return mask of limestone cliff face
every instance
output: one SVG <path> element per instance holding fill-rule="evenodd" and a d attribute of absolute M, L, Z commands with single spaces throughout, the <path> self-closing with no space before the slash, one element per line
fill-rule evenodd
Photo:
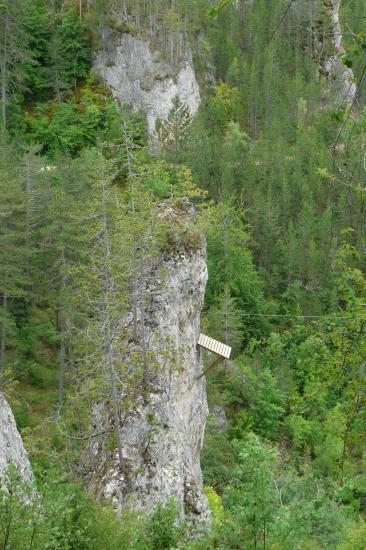
<path fill-rule="evenodd" d="M 200 94 L 194 71 L 190 52 L 187 49 L 185 59 L 173 71 L 168 63 L 162 59 L 161 54 L 150 46 L 149 42 L 126 33 L 119 35 L 111 31 L 105 30 L 105 41 L 106 45 L 97 55 L 94 66 L 95 72 L 100 75 L 113 94 L 121 103 L 130 104 L 136 109 L 142 109 L 147 115 L 149 133 L 154 134 L 156 119 L 165 120 L 172 106 L 172 100 L 177 95 L 190 109 L 193 115 L 197 112 L 200 102 Z"/>
<path fill-rule="evenodd" d="M 340 22 L 340 10 L 341 0 L 320 0 L 318 7 L 316 31 L 317 47 L 319 58 L 319 67 L 320 73 L 326 76 L 327 87 L 326 91 L 329 97 L 338 101 L 354 102 L 357 91 L 357 87 L 352 69 L 348 68 L 342 61 L 341 56 L 345 51 L 342 42 L 342 32 Z"/>
<path fill-rule="evenodd" d="M 23 445 L 21 437 L 17 429 L 13 414 L 7 402 L 2 394 L 0 392 L 0 478 L 7 470 L 10 464 L 14 464 L 24 481 L 31 481 L 33 477 L 28 457 Z"/>
<path fill-rule="evenodd" d="M 330 78 L 332 92 L 340 99 L 352 102 L 356 96 L 357 88 L 352 69 L 346 67 L 340 58 L 340 55 L 345 52 L 342 43 L 342 35 L 340 23 L 340 0 L 325 0 L 324 2 L 331 24 L 331 38 L 334 49 L 334 53 L 326 62 L 325 66 Z"/>
<path fill-rule="evenodd" d="M 144 312 L 139 311 L 139 315 L 144 315 L 146 339 L 150 358 L 148 377 L 148 394 L 144 397 L 137 395 L 134 405 L 122 415 L 120 430 L 124 468 L 120 470 L 117 449 L 109 452 L 106 437 L 102 436 L 93 439 L 84 456 L 84 465 L 91 473 L 88 478 L 89 487 L 98 493 L 101 498 L 111 498 L 118 511 L 128 507 L 133 509 L 150 511 L 160 502 L 164 503 L 172 496 L 178 503 L 181 517 L 205 522 L 208 518 L 206 498 L 203 493 L 200 463 L 200 455 L 208 411 L 206 397 L 205 378 L 196 379 L 202 372 L 202 364 L 197 342 L 200 330 L 200 314 L 203 303 L 207 274 L 205 258 L 205 244 L 202 238 L 187 247 L 173 237 L 170 252 L 163 251 L 161 256 L 155 259 L 146 280 L 144 291 L 145 299 Z M 106 422 L 112 422 L 104 406 L 100 405 L 96 410 L 94 425 L 96 432 L 103 431 Z M 126 347 L 125 362 L 137 350 L 131 342 Z M 129 316 L 123 320 L 123 332 L 131 330 L 132 320 Z M 171 216 L 171 225 L 175 226 L 175 213 L 165 211 L 164 216 Z"/>

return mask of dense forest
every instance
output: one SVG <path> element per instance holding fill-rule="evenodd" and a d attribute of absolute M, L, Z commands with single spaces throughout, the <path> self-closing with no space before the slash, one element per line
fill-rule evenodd
<path fill-rule="evenodd" d="M 12 407 L 35 472 L 38 496 L 22 497 L 24 488 L 13 472 L 9 472 L 8 488 L 0 493 L 0 547 L 6 549 L 251 549 L 362 549 L 366 547 L 366 257 L 366 136 L 365 132 L 366 12 L 363 0 L 343 0 L 339 18 L 343 34 L 342 64 L 353 71 L 356 94 L 350 101 L 332 92 L 324 61 L 334 54 L 326 9 L 332 2 L 269 0 L 2 0 L 0 4 L 0 72 L 1 100 L 0 171 L 0 386 Z M 183 204 L 187 197 L 196 207 L 199 230 L 206 236 L 209 277 L 201 323 L 206 333 L 233 347 L 232 359 L 206 376 L 209 410 L 220 411 L 224 426 L 220 427 L 212 414 L 208 419 L 201 462 L 212 525 L 192 534 L 192 526 L 178 522 L 174 500 L 146 517 L 127 511 L 117 518 L 109 503 L 100 504 L 84 489 L 80 457 L 90 430 L 92 404 L 104 399 L 116 410 L 116 394 L 125 392 L 124 407 L 129 407 L 137 391 L 147 392 L 145 376 L 146 351 L 143 338 L 132 377 L 123 364 L 105 363 L 105 344 L 112 350 L 121 314 L 134 310 L 137 290 L 154 255 L 172 244 L 171 228 L 159 214 L 162 205 Z M 154 139 L 148 134 L 145 114 L 115 100 L 103 81 L 92 70 L 95 52 L 102 47 L 106 27 L 145 39 L 160 51 L 174 72 L 190 47 L 203 101 L 195 117 L 177 96 L 167 120 L 158 122 Z M 183 222 L 174 229 L 193 247 L 199 234 Z M 111 435 L 111 445 L 118 443 L 118 432 Z"/>

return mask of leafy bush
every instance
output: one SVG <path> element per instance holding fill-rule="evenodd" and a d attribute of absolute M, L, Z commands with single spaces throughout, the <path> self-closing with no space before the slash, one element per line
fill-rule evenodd
<path fill-rule="evenodd" d="M 39 550 L 159 550 L 175 548 L 185 535 L 185 526 L 177 523 L 177 508 L 173 501 L 165 506 L 160 504 L 150 518 L 126 512 L 120 519 L 106 503 L 102 506 L 84 492 L 80 485 L 70 482 L 60 472 L 50 471 L 45 475 L 39 471 L 36 493 L 33 483 L 25 484 L 20 478 L 15 468 L 11 468 L 1 481 L 0 502 L 0 547 L 9 550 L 18 550 L 22 548 L 33 548 Z"/>
<path fill-rule="evenodd" d="M 176 548 L 178 544 L 185 532 L 185 525 L 178 523 L 177 507 L 172 499 L 166 506 L 158 505 L 155 511 L 149 520 L 146 529 L 143 534 L 142 539 L 146 546 L 142 545 L 141 548 L 145 548 L 147 550 L 165 550 Z"/>
<path fill-rule="evenodd" d="M 43 152 L 52 157 L 59 153 L 75 156 L 84 148 L 95 145 L 98 136 L 106 138 L 119 117 L 117 107 L 105 89 L 98 88 L 94 80 L 90 79 L 80 93 L 79 97 L 74 97 L 62 102 L 46 103 L 41 103 L 35 106 L 35 109 L 24 114 L 25 132 L 25 138 L 30 142 L 43 144 Z"/>

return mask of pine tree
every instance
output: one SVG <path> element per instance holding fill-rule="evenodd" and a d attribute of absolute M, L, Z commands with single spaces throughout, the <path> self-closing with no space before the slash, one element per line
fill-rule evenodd
<path fill-rule="evenodd" d="M 222 167 L 222 177 L 221 194 L 223 198 L 232 196 L 235 192 L 236 196 L 240 196 L 245 184 L 245 168 L 248 161 L 249 140 L 247 135 L 241 131 L 237 123 L 232 122 L 228 125 L 223 144 Z"/>
<path fill-rule="evenodd" d="M 49 68 L 49 84 L 57 98 L 60 102 L 66 91 L 76 87 L 77 81 L 88 76 L 91 64 L 91 50 L 90 50 L 85 26 L 80 20 L 75 10 L 71 9 L 66 12 L 61 21 L 58 13 L 54 14 L 53 30 L 50 41 L 48 50 Z"/>
<path fill-rule="evenodd" d="M 29 281 L 29 300 L 33 301 L 34 297 L 32 288 L 38 278 L 39 274 L 34 272 L 35 266 L 35 257 L 37 253 L 37 242 L 41 225 L 45 220 L 41 218 L 44 213 L 45 203 L 46 200 L 45 195 L 46 188 L 44 178 L 46 174 L 45 166 L 38 154 L 41 150 L 41 146 L 30 146 L 25 149 L 21 163 L 21 174 L 23 182 L 25 197 L 25 229 L 26 263 L 25 268 Z"/>
<path fill-rule="evenodd" d="M 123 337 L 120 332 L 121 324 L 128 303 L 127 280 L 128 273 L 127 264 L 124 256 L 125 248 L 122 238 L 124 234 L 123 227 L 125 211 L 120 206 L 116 188 L 112 186 L 113 172 L 111 162 L 104 158 L 101 147 L 87 153 L 82 160 L 87 163 L 87 176 L 90 193 L 84 199 L 84 208 L 82 213 L 73 215 L 84 225 L 82 230 L 86 247 L 83 252 L 82 257 L 70 271 L 73 279 L 70 283 L 72 292 L 72 303 L 77 309 L 77 327 L 78 334 L 74 343 L 74 351 L 78 367 L 73 377 L 78 390 L 78 396 L 73 391 L 68 397 L 68 408 L 72 407 L 73 411 L 65 411 L 72 416 L 79 410 L 78 425 L 83 417 L 82 408 L 87 407 L 87 426 L 80 424 L 80 429 L 89 431 L 92 408 L 99 402 L 108 402 L 111 406 L 114 430 L 117 443 L 120 468 L 124 467 L 120 434 L 121 412 L 120 408 L 121 394 L 125 385 L 121 348 Z M 85 403 L 79 402 L 81 391 L 85 397 Z"/>
<path fill-rule="evenodd" d="M 30 37 L 26 26 L 28 13 L 26 0 L 3 0 L 0 6 L 0 79 L 1 93 L 2 125 L 3 129 L 7 128 L 9 103 L 14 94 L 24 88 L 26 77 L 26 64 L 33 64 L 34 54 L 29 48 Z"/>
<path fill-rule="evenodd" d="M 186 149 L 188 144 L 189 131 L 192 124 L 192 115 L 187 105 L 186 106 L 177 95 L 172 102 L 172 107 L 169 113 L 166 121 L 158 121 L 156 126 L 157 136 L 164 152 L 166 152 L 169 158 L 176 164 L 178 163 L 183 153 Z"/>
<path fill-rule="evenodd" d="M 91 195 L 90 182 L 93 177 L 90 171 L 88 156 L 73 161 L 69 158 L 60 157 L 49 173 L 55 179 L 52 187 L 48 190 L 47 223 L 44 228 L 48 245 L 45 251 L 46 257 L 43 257 L 43 262 L 47 262 L 47 279 L 44 283 L 44 287 L 50 290 L 52 298 L 52 305 L 55 310 L 57 321 L 57 330 L 59 335 L 58 380 L 58 407 L 60 412 L 64 400 L 66 368 L 75 343 L 72 336 L 77 329 L 80 318 L 84 309 L 79 297 L 75 295 L 80 284 L 79 277 L 80 273 L 86 274 L 89 265 L 88 250 L 90 243 L 90 227 L 92 223 L 93 215 L 87 208 L 84 213 L 80 211 L 79 201 L 89 204 Z"/>
<path fill-rule="evenodd" d="M 22 298 L 26 295 L 27 279 L 25 271 L 27 253 L 26 246 L 26 197 L 19 174 L 14 166 L 14 150 L 3 138 L 0 147 L 0 193 L 2 198 L 0 204 L 0 288 L 1 312 L 0 317 L 1 321 L 0 334 L 0 386 L 2 385 L 6 363 L 7 342 L 13 322 L 9 308 L 14 300 Z"/>
<path fill-rule="evenodd" d="M 218 302 L 224 295 L 226 286 L 228 287 L 230 298 L 235 299 L 237 309 L 244 314 L 254 313 L 256 315 L 260 312 L 263 306 L 263 297 L 260 280 L 254 267 L 251 254 L 246 246 L 249 236 L 246 232 L 241 220 L 240 209 L 236 209 L 230 202 L 221 202 L 210 214 L 209 224 L 207 232 L 208 238 L 208 259 L 209 279 L 207 289 L 206 304 L 217 306 Z M 250 334 L 255 333 L 258 329 L 263 330 L 263 325 L 258 316 L 252 318 L 243 316 L 243 337 L 244 341 Z"/>
<path fill-rule="evenodd" d="M 224 288 L 224 292 L 219 296 L 216 304 L 210 308 L 207 316 L 209 321 L 210 333 L 213 337 L 232 347 L 232 356 L 235 356 L 241 349 L 243 337 L 242 336 L 242 328 L 243 320 L 241 314 L 236 305 L 235 299 L 230 296 L 230 291 L 227 283 Z"/>

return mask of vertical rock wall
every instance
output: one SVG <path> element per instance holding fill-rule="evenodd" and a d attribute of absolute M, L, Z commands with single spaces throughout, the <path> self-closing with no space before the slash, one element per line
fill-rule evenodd
<path fill-rule="evenodd" d="M 339 99 L 353 102 L 357 92 L 357 88 L 354 77 L 353 71 L 345 65 L 340 57 L 345 51 L 342 42 L 342 33 L 340 23 L 340 0 L 324 0 L 324 9 L 330 20 L 330 37 L 334 52 L 328 59 L 325 64 L 325 68 L 329 76 L 331 91 Z"/>
<path fill-rule="evenodd" d="M 197 380 L 202 371 L 202 364 L 197 342 L 200 330 L 200 315 L 203 304 L 207 275 L 205 256 L 205 244 L 201 236 L 195 234 L 195 242 L 188 238 L 189 246 L 182 244 L 173 230 L 171 246 L 175 249 L 155 259 L 146 279 L 144 291 L 144 309 L 145 329 L 149 352 L 148 394 L 145 398 L 137 396 L 134 406 L 126 412 L 121 420 L 120 431 L 124 468 L 120 470 L 117 449 L 109 452 L 106 437 L 102 436 L 93 439 L 84 456 L 84 467 L 92 472 L 89 476 L 89 486 L 103 498 L 111 498 L 118 511 L 128 506 L 135 510 L 151 510 L 160 502 L 165 503 L 172 497 L 178 502 L 180 517 L 204 522 L 208 520 L 207 502 L 203 492 L 200 462 L 200 455 L 208 411 L 206 396 L 205 377 Z M 94 422 L 96 432 L 103 431 L 108 414 L 102 404 L 96 411 Z M 136 344 L 131 343 L 127 347 L 124 361 L 128 362 L 136 349 Z M 123 332 L 131 331 L 132 321 L 130 317 L 123 321 Z M 176 214 L 172 211 L 167 213 L 173 228 L 176 224 Z M 190 216 L 187 212 L 180 212 L 179 216 Z"/>
<path fill-rule="evenodd" d="M 318 62 L 319 70 L 319 74 L 325 77 L 324 84 L 325 99 L 327 104 L 335 101 L 341 105 L 345 102 L 353 103 L 357 92 L 357 87 L 352 69 L 348 68 L 343 62 L 341 56 L 345 51 L 342 42 L 342 29 L 340 23 L 340 10 L 341 0 L 319 0 L 316 2 L 310 2 L 311 6 L 311 11 L 315 21 L 315 25 L 312 29 L 314 36 L 316 58 Z"/>
<path fill-rule="evenodd" d="M 94 66 L 95 72 L 100 75 L 115 97 L 123 104 L 130 104 L 136 109 L 141 109 L 146 112 L 149 132 L 152 136 L 155 129 L 155 124 L 157 119 L 165 120 L 172 106 L 172 100 L 177 95 L 190 109 L 193 115 L 197 112 L 200 102 L 200 94 L 194 71 L 190 52 L 187 49 L 185 58 L 177 68 L 172 69 L 167 61 L 163 59 L 160 52 L 152 49 L 149 42 L 126 33 L 121 35 L 105 30 L 106 46 L 97 55 Z"/>
<path fill-rule="evenodd" d="M 13 414 L 9 406 L 2 393 L 0 391 L 0 477 L 6 472 L 10 464 L 14 464 L 24 481 L 31 481 L 33 477 L 28 457 L 23 445 L 21 437 L 17 429 Z"/>

